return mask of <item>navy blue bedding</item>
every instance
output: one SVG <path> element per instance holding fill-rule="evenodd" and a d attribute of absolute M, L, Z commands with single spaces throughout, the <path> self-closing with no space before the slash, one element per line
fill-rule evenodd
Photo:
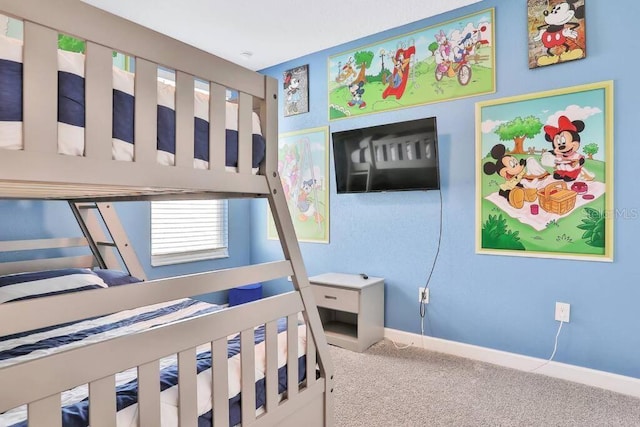
<path fill-rule="evenodd" d="M 85 101 L 84 78 L 73 73 L 58 71 L 58 122 L 80 127 L 85 127 Z M 0 58 L 0 121 L 22 121 L 23 96 L 22 91 L 22 63 Z M 112 137 L 134 144 L 135 102 L 134 96 L 121 91 L 113 89 L 113 108 L 114 116 Z M 157 131 L 157 149 L 175 154 L 175 111 L 159 104 L 157 112 L 158 122 Z M 209 161 L 209 123 L 205 120 L 195 117 L 194 145 L 195 159 Z M 226 129 L 226 166 L 236 167 L 238 154 L 238 130 Z M 252 136 L 252 167 L 256 169 L 264 158 L 265 142 L 263 136 L 255 133 Z"/>
<path fill-rule="evenodd" d="M 0 336 L 0 368 L 65 350 L 128 334 L 141 332 L 177 321 L 181 321 L 221 310 L 223 307 L 198 300 L 185 298 L 77 321 L 4 336 Z M 110 270 L 95 271 L 84 268 L 68 268 L 0 276 L 0 304 L 22 300 L 120 285 L 125 276 L 129 282 L 131 277 L 121 272 Z M 116 408 L 127 424 L 135 421 L 137 408 L 132 406 L 137 403 L 137 376 L 131 371 L 118 374 L 116 382 Z M 62 417 L 64 426 L 88 426 L 89 403 L 86 390 L 80 389 L 63 398 Z M 237 357 L 240 352 L 240 335 L 228 339 L 227 357 L 236 359 L 234 364 L 229 364 L 230 389 L 239 391 L 241 377 Z M 161 393 L 169 390 L 178 383 L 178 369 L 174 359 L 166 359 L 161 362 L 160 381 Z M 0 413 L 0 426 L 27 427 L 26 410 Z M 202 372 L 211 368 L 211 351 L 202 348 L 196 357 L 197 374 L 203 374 L 210 382 L 211 374 Z M 240 393 L 229 399 L 230 426 L 241 423 Z M 256 409 L 265 404 L 265 379 L 255 381 Z M 278 369 L 278 393 L 285 393 L 287 384 L 287 365 Z M 298 357 L 298 383 L 305 379 L 305 356 Z M 265 341 L 265 326 L 254 329 L 254 341 L 256 345 Z M 200 414 L 199 425 L 211 425 L 212 412 Z M 287 318 L 277 320 L 277 333 L 287 332 Z M 167 393 L 166 406 L 175 410 L 175 404 L 171 402 L 171 391 Z"/>
<path fill-rule="evenodd" d="M 61 269 L 15 274 L 0 277 L 0 303 L 11 302 L 81 291 L 109 287 L 98 275 L 89 269 L 77 268 L 69 268 L 67 269 Z"/>
<path fill-rule="evenodd" d="M 162 306 L 124 317 L 117 317 L 117 321 L 111 321 L 114 315 L 104 316 L 108 321 L 103 322 L 101 317 L 93 319 L 89 327 L 74 329 L 72 333 L 57 335 L 53 329 L 48 337 L 26 345 L 11 346 L 10 344 L 17 336 L 0 337 L 0 361 L 27 355 L 32 352 L 54 348 L 60 346 L 91 339 L 92 337 L 107 331 L 113 331 L 140 323 L 156 320 L 161 325 L 165 316 L 179 316 L 184 319 L 219 310 L 221 307 L 190 299 L 185 299 L 168 303 Z M 89 425 L 88 414 L 89 399 L 85 398 L 62 408 L 63 425 L 72 427 Z M 137 403 L 137 381 L 135 378 L 116 387 L 116 401 L 117 411 L 121 411 Z M 173 364 L 160 370 L 160 387 L 162 392 L 177 384 L 178 376 L 177 365 Z M 229 425 L 233 426 L 241 423 L 240 393 L 229 400 Z M 197 370 L 198 374 L 212 367 L 210 350 L 197 354 Z M 265 404 L 265 379 L 255 382 L 256 409 Z M 228 340 L 228 358 L 240 354 L 240 337 L 238 335 Z M 279 394 L 285 392 L 287 384 L 287 366 L 278 369 Z M 298 358 L 298 381 L 303 381 L 305 377 L 305 356 Z M 263 325 L 255 329 L 254 340 L 257 345 L 265 340 L 265 330 Z M 211 426 L 212 413 L 210 411 L 199 417 L 199 425 Z M 27 427 L 27 420 L 4 424 L 2 414 L 0 414 L 0 424 L 15 427 Z M 286 331 L 286 318 L 281 318 L 277 324 L 278 333 Z M 188 311 L 188 314 L 182 315 L 182 311 Z"/>
<path fill-rule="evenodd" d="M 4 59 L 0 59 L 0 121 L 22 121 L 22 79 L 23 67 L 22 63 L 17 62 Z"/>

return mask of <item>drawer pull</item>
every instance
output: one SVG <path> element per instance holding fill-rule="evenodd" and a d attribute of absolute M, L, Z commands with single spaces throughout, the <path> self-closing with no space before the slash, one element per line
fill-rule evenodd
<path fill-rule="evenodd" d="M 325 300 L 326 299 L 337 300 L 337 297 L 335 296 L 328 295 L 324 295 Z"/>

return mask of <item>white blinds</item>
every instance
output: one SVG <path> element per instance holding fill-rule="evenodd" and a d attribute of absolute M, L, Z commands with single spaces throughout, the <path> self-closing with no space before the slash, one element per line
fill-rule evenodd
<path fill-rule="evenodd" d="M 179 201 L 157 201 L 151 202 L 151 244 L 152 266 L 162 265 L 223 257 L 228 256 L 227 246 L 228 242 L 228 200 L 181 200 Z"/>

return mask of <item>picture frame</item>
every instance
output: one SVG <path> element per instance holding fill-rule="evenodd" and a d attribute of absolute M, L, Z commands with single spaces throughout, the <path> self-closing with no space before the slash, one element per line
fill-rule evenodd
<path fill-rule="evenodd" d="M 456 99 L 495 92 L 494 8 L 478 12 L 334 55 L 328 57 L 328 115 L 330 121 Z"/>
<path fill-rule="evenodd" d="M 532 69 L 586 58 L 586 37 L 585 6 L 586 0 L 527 0 L 528 24 L 528 50 L 529 68 Z"/>
<path fill-rule="evenodd" d="M 298 241 L 302 242 L 329 243 L 329 130 L 326 126 L 280 134 L 278 141 L 278 169 L 282 183 L 283 189 Z M 267 223 L 267 239 L 277 240 L 278 236 L 272 214 L 268 208 Z"/>
<path fill-rule="evenodd" d="M 590 84 L 487 101 L 476 103 L 476 252 L 484 254 L 606 261 L 613 261 L 613 218 L 621 212 L 614 211 L 613 193 L 613 81 L 605 81 Z"/>
<path fill-rule="evenodd" d="M 307 64 L 284 71 L 283 76 L 283 82 L 284 116 L 287 117 L 309 112 L 309 89 L 308 66 Z"/>

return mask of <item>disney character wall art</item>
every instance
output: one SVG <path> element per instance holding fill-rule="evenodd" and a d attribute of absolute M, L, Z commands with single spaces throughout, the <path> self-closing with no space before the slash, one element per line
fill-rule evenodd
<path fill-rule="evenodd" d="M 545 139 L 552 144 L 552 152 L 554 156 L 553 162 L 555 169 L 553 176 L 556 179 L 561 179 L 567 182 L 575 181 L 577 179 L 592 180 L 594 176 L 583 167 L 586 157 L 579 153 L 581 141 L 580 134 L 585 128 L 585 123 L 581 120 L 576 120 L 572 121 L 566 116 L 563 115 L 559 117 L 557 126 L 551 125 L 544 126 L 545 135 Z"/>
<path fill-rule="evenodd" d="M 329 120 L 348 118 L 487 93 L 495 92 L 494 9 L 487 9 L 478 12 L 345 51 L 329 57 L 327 67 L 328 75 L 327 79 Z"/>
<path fill-rule="evenodd" d="M 366 107 L 366 102 L 362 98 L 363 93 L 364 95 L 365 89 L 363 88 L 364 82 L 360 81 L 361 82 L 353 82 L 349 87 L 350 92 L 352 97 L 348 104 L 349 107 L 353 107 L 356 106 L 361 109 Z"/>
<path fill-rule="evenodd" d="M 585 22 L 585 0 L 528 0 L 529 32 L 529 68 L 534 68 L 556 64 L 586 57 Z"/>
<path fill-rule="evenodd" d="M 584 85 L 479 102 L 476 106 L 476 206 L 477 210 L 476 235 L 476 252 L 493 254 L 612 261 L 614 208 L 613 203 L 613 110 L 612 81 Z"/>
<path fill-rule="evenodd" d="M 306 65 L 287 70 L 283 74 L 283 79 L 284 105 L 284 117 L 309 112 L 308 93 L 308 66 Z"/>
<path fill-rule="evenodd" d="M 282 184 L 284 194 L 298 241 L 321 243 L 329 243 L 329 146 L 329 134 L 328 127 L 320 127 L 280 134 L 278 138 L 278 170 Z M 268 208 L 267 235 L 269 239 L 278 239 L 278 234 L 271 210 Z"/>
<path fill-rule="evenodd" d="M 489 175 L 496 174 L 502 177 L 505 180 L 499 186 L 498 194 L 506 199 L 513 208 L 520 209 L 523 207 L 525 201 L 532 202 L 536 200 L 538 191 L 534 188 L 525 188 L 521 182 L 527 173 L 527 162 L 534 159 L 517 158 L 506 153 L 506 147 L 502 144 L 497 144 L 492 147 L 490 154 L 493 160 L 485 162 L 483 168 L 485 174 Z"/>

